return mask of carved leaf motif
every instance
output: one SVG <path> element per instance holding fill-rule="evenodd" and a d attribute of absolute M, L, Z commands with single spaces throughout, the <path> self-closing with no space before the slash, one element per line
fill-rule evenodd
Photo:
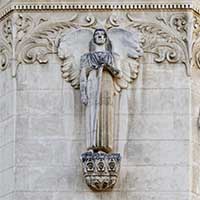
<path fill-rule="evenodd" d="M 5 40 L 9 45 L 10 46 L 12 47 L 12 41 L 13 37 L 12 28 L 12 22 L 10 18 L 8 18 L 5 22 L 2 29 L 2 34 Z"/>
<path fill-rule="evenodd" d="M 194 63 L 200 70 L 200 36 L 199 38 L 200 34 L 200 18 L 195 17 L 193 26 L 194 30 L 193 35 L 193 46 L 192 46 L 194 58 Z"/>
<path fill-rule="evenodd" d="M 28 39 L 22 41 L 18 47 L 18 49 L 23 49 L 18 56 L 18 60 L 20 61 L 24 61 L 26 63 L 33 63 L 37 61 L 38 62 L 43 64 L 48 62 L 48 58 L 47 55 L 55 53 L 57 53 L 57 38 L 60 33 L 61 32 L 65 29 L 72 27 L 73 29 L 73 25 L 71 25 L 67 22 L 60 22 L 56 23 L 44 23 L 38 26 L 33 32 Z"/>
<path fill-rule="evenodd" d="M 9 63 L 9 57 L 11 57 L 12 48 L 13 44 L 13 39 L 12 26 L 12 22 L 10 18 L 8 18 L 4 23 L 1 32 L 2 37 L 0 42 L 0 70 L 4 70 L 8 67 Z"/>
<path fill-rule="evenodd" d="M 9 60 L 8 55 L 9 57 L 8 49 L 5 49 L 7 48 L 3 46 L 1 47 L 0 45 L 0 70 L 2 70 L 2 71 L 6 69 L 7 68 L 9 63 Z"/>
<path fill-rule="evenodd" d="M 136 21 L 129 15 L 127 15 L 128 19 L 132 22 L 128 26 L 138 30 L 142 33 L 143 39 L 142 45 L 145 53 L 151 53 L 155 55 L 154 62 L 161 63 L 166 61 L 170 63 L 176 63 L 181 62 L 185 64 L 186 68 L 187 75 L 190 75 L 190 65 L 189 60 L 190 62 L 189 54 L 190 56 L 188 44 L 186 37 L 187 33 L 186 25 L 187 21 L 185 15 L 173 15 L 168 19 L 163 18 L 159 17 L 157 19 L 162 22 L 165 26 L 160 26 L 159 24 L 151 23 Z M 181 39 L 176 35 L 181 33 Z"/>
<path fill-rule="evenodd" d="M 157 62 L 184 63 L 187 70 L 187 74 L 189 74 L 190 68 L 190 55 L 187 38 L 187 26 L 188 20 L 186 15 L 180 14 L 174 14 L 168 17 L 157 16 L 157 19 L 161 24 L 145 21 L 137 21 L 129 14 L 127 14 L 127 18 L 119 17 L 112 15 L 104 21 L 102 21 L 90 14 L 83 19 L 83 18 L 78 19 L 78 15 L 74 16 L 69 20 L 50 23 L 45 20 L 40 19 L 37 23 L 33 23 L 30 17 L 23 17 L 21 14 L 17 22 L 18 26 L 18 35 L 19 41 L 16 48 L 18 62 L 35 63 L 33 62 L 48 63 L 48 55 L 53 53 L 58 54 L 58 41 L 63 32 L 68 31 L 75 30 L 79 28 L 83 28 L 94 29 L 104 24 L 105 28 L 110 30 L 114 27 L 123 27 L 123 30 L 127 28 L 132 31 L 138 30 L 142 36 L 142 47 L 145 53 L 151 53 L 155 55 L 155 62 Z M 133 72 L 133 77 L 137 76 L 137 72 Z M 8 27 L 6 32 L 10 32 Z M 177 35 L 177 34 L 181 35 L 182 39 Z M 9 28 L 9 21 L 7 24 Z M 125 86 L 127 84 L 120 84 Z M 66 77 L 66 74 L 62 76 Z M 64 67 L 62 70 L 65 71 Z"/>
<path fill-rule="evenodd" d="M 29 16 L 24 16 L 21 14 L 19 14 L 15 22 L 16 28 L 16 32 L 17 42 L 16 46 L 17 46 L 19 42 L 23 39 L 23 37 L 33 29 L 34 25 L 33 19 Z"/>

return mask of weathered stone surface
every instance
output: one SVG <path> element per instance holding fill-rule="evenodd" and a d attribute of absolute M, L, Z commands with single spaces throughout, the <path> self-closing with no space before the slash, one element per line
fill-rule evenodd
<path fill-rule="evenodd" d="M 14 129 L 15 123 L 14 125 L 15 120 L 14 122 L 14 117 L 10 117 L 12 118 L 8 118 L 7 120 L 0 122 L 0 147 L 9 143 L 13 141 L 14 141 Z"/>
<path fill-rule="evenodd" d="M 98 2 L 73 1 L 48 1 L 30 1 L 14 0 L 8 2 L 26 2 L 23 8 L 16 4 L 9 10 L 0 12 L 0 42 L 0 76 L 0 199 L 5 200 L 99 200 L 182 200 L 199 200 L 199 132 L 198 124 L 199 116 L 199 99 L 200 73 L 197 67 L 192 67 L 192 76 L 188 77 L 187 71 L 191 68 L 190 55 L 193 16 L 192 9 L 186 9 L 192 2 L 188 0 L 180 1 L 172 0 L 168 1 L 160 0 L 156 2 L 152 0 L 116 1 L 111 0 Z M 69 32 L 73 29 L 95 29 L 102 26 L 107 28 L 126 27 L 128 23 L 133 25 L 127 29 L 131 31 L 138 31 L 143 41 L 149 48 L 144 47 L 144 55 L 139 61 L 139 72 L 136 80 L 115 96 L 114 135 L 114 144 L 113 151 L 122 154 L 121 168 L 119 179 L 112 191 L 100 193 L 95 193 L 88 188 L 82 175 L 82 170 L 79 159 L 81 153 L 86 151 L 86 134 L 84 106 L 80 103 L 80 92 L 63 79 L 61 69 L 61 61 L 58 55 L 57 46 L 63 30 Z M 82 10 L 76 6 L 70 7 L 72 3 L 80 6 L 80 2 L 83 4 Z M 7 3 L 7 1 L 0 1 L 0 7 Z M 200 52 L 195 44 L 193 49 Z M 198 57 L 195 53 L 195 57 L 197 65 Z M 90 7 L 85 6 L 84 2 L 92 6 Z M 119 6 L 117 11 L 113 6 Z M 100 6 L 95 8 L 94 3 Z M 89 51 L 88 46 L 84 53 Z M 11 79 L 11 74 L 16 77 Z M 45 8 L 45 12 L 39 11 Z M 6 14 L 2 19 L 2 14 Z M 197 27 L 197 37 L 199 31 Z M 124 8 L 123 3 L 127 4 Z"/>
<path fill-rule="evenodd" d="M 128 196 L 127 200 L 131 200 L 133 199 L 138 200 L 142 199 L 146 200 L 149 199 L 153 200 L 151 199 L 160 200 L 158 199 L 169 200 L 173 199 L 180 200 L 186 200 L 188 199 L 188 195 L 187 194 L 183 192 L 184 193 L 178 192 L 180 193 L 175 192 L 177 193 L 157 193 L 159 192 L 153 193 L 149 193 L 151 192 L 146 193 L 142 193 L 128 192 L 127 195 Z"/>
<path fill-rule="evenodd" d="M 163 165 L 161 166 L 170 165 L 177 165 L 186 166 L 188 162 L 189 162 L 188 157 L 189 146 L 188 141 L 136 141 L 132 140 L 134 141 L 128 141 L 126 145 L 127 147 L 127 156 L 123 155 L 124 159 L 127 159 L 127 165 L 132 165 L 130 166 L 139 165 Z M 120 142 L 119 140 L 119 144 L 120 146 Z"/>
<path fill-rule="evenodd" d="M 10 142 L 12 143 L 8 143 L 0 147 L 0 163 L 1 163 L 0 167 L 0 171 L 6 170 L 12 167 L 14 167 L 15 163 L 14 156 L 15 149 L 14 148 L 14 142 Z"/>
<path fill-rule="evenodd" d="M 16 150 L 16 165 L 19 166 L 42 166 L 46 167 L 48 162 L 48 166 L 73 166 L 75 165 L 80 166 L 80 161 L 79 159 L 80 155 L 84 150 L 85 145 L 84 141 L 80 140 L 81 141 L 72 140 L 72 141 L 64 139 L 46 140 L 48 139 L 34 140 L 24 140 L 20 139 L 16 141 L 15 152 Z"/>
<path fill-rule="evenodd" d="M 189 140 L 189 136 L 188 133 L 189 129 L 189 125 L 188 120 L 190 119 L 189 115 L 173 114 L 174 113 L 168 114 L 148 114 L 148 115 L 141 113 L 143 114 L 116 114 L 116 124 L 118 124 L 118 126 L 115 130 L 115 134 L 114 135 L 115 139 L 122 140 L 130 139 L 137 140 Z"/>
<path fill-rule="evenodd" d="M 14 168 L 12 167 L 8 169 L 0 172 L 0 196 L 2 197 L 12 193 L 15 187 L 15 183 Z"/>
<path fill-rule="evenodd" d="M 156 88 L 152 89 L 134 89 L 127 91 L 122 92 L 119 101 L 120 106 L 119 111 L 120 114 L 147 114 L 145 115 L 152 114 L 169 114 L 173 113 L 180 114 L 190 114 L 189 97 L 190 99 L 190 90 L 188 89 L 165 89 Z"/>
<path fill-rule="evenodd" d="M 62 91 L 48 91 L 42 90 L 44 91 L 33 91 L 29 92 L 25 91 L 18 91 L 17 94 L 17 113 L 20 114 L 32 113 L 33 114 L 59 114 L 63 113 L 63 106 L 62 95 Z"/>
<path fill-rule="evenodd" d="M 1 97 L 0 100 L 0 111 L 1 109 L 0 116 L 0 122 L 12 117 L 13 113 L 14 106 L 13 101 L 14 97 L 14 93 L 10 92 L 12 93 L 5 94 L 7 95 Z"/>
<path fill-rule="evenodd" d="M 33 191 L 37 192 L 42 191 L 48 192 L 49 191 L 58 192 L 56 191 L 65 192 L 75 191 L 76 185 L 77 184 L 79 180 L 77 167 L 60 167 L 56 166 L 54 167 L 17 167 L 16 170 L 16 190 L 21 191 Z"/>
<path fill-rule="evenodd" d="M 189 183 L 189 168 L 187 167 L 171 166 L 160 167 L 148 166 L 150 167 L 140 166 L 142 167 L 137 167 L 127 168 L 127 173 L 126 186 L 127 190 L 131 191 L 140 192 L 144 191 L 147 192 L 147 191 L 156 192 L 162 191 L 163 192 L 186 192 L 188 191 Z M 139 175 L 142 174 L 142 176 Z M 176 178 L 179 177 L 179 179 Z"/>
<path fill-rule="evenodd" d="M 29 70 L 28 71 L 26 70 L 27 66 L 25 65 L 20 65 L 19 70 L 19 75 L 17 81 L 17 90 L 57 90 L 62 89 L 63 85 L 63 80 L 59 78 L 57 78 L 61 76 L 60 73 L 60 64 L 52 62 L 50 63 L 52 64 L 47 64 L 44 66 L 42 66 L 38 64 L 33 64 L 29 66 Z M 44 75 L 49 78 L 44 79 Z"/>

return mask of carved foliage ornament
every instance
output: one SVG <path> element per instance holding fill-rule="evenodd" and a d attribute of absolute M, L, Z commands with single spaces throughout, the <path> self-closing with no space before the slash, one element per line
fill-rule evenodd
<path fill-rule="evenodd" d="M 0 51 L 0 70 L 4 70 L 8 67 L 9 63 L 9 59 L 11 58 L 12 54 L 12 48 L 13 44 L 12 43 L 13 39 L 12 22 L 10 18 L 6 19 L 3 25 L 1 32 Z"/>
<path fill-rule="evenodd" d="M 193 27 L 194 31 L 193 32 L 193 44 L 192 48 L 193 50 L 194 62 L 195 66 L 197 66 L 200 70 L 200 19 L 199 17 L 195 17 L 193 23 Z"/>
<path fill-rule="evenodd" d="M 143 39 L 142 48 L 145 53 L 152 53 L 155 57 L 154 61 L 160 63 L 166 61 L 172 63 L 183 63 L 185 64 L 188 76 L 190 73 L 190 62 L 189 64 L 190 56 L 187 38 L 187 31 L 188 17 L 184 14 L 173 14 L 168 17 L 157 16 L 157 22 L 140 21 L 136 20 L 129 14 L 119 19 L 116 15 L 111 15 L 108 19 L 104 21 L 103 27 L 107 30 L 112 28 L 133 29 L 138 31 Z M 102 27 L 102 22 L 99 23 L 98 19 L 91 15 L 85 17 L 85 22 L 76 15 L 66 21 L 48 22 L 48 20 L 44 18 L 38 18 L 37 20 L 33 20 L 30 16 L 24 15 L 19 15 L 15 21 L 15 25 L 17 28 L 17 40 L 15 44 L 16 55 L 18 64 L 23 62 L 28 63 L 32 63 L 36 62 L 43 63 L 48 63 L 48 54 L 57 53 L 58 51 L 58 40 L 63 32 L 75 30 L 82 28 L 86 28 L 93 29 L 98 28 L 100 23 Z M 12 41 L 11 21 L 9 20 L 4 23 L 3 34 L 5 39 L 4 46 L 9 46 Z M 67 80 L 70 80 L 69 76 Z"/>

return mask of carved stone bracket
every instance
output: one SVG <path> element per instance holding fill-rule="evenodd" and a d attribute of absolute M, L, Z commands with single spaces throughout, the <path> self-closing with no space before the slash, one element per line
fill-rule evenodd
<path fill-rule="evenodd" d="M 102 152 L 95 153 L 91 152 L 86 152 L 81 155 L 81 159 L 83 171 L 83 174 L 85 178 L 87 185 L 92 189 L 96 191 L 102 191 L 110 189 L 114 188 L 113 187 L 116 183 L 118 178 L 120 167 L 121 156 L 117 153 L 109 154 Z"/>

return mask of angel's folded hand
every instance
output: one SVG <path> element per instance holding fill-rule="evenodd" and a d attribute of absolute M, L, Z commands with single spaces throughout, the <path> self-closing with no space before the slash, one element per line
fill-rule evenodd
<path fill-rule="evenodd" d="M 88 99 L 86 95 L 82 95 L 81 98 L 81 102 L 85 105 L 89 104 L 88 103 Z"/>

